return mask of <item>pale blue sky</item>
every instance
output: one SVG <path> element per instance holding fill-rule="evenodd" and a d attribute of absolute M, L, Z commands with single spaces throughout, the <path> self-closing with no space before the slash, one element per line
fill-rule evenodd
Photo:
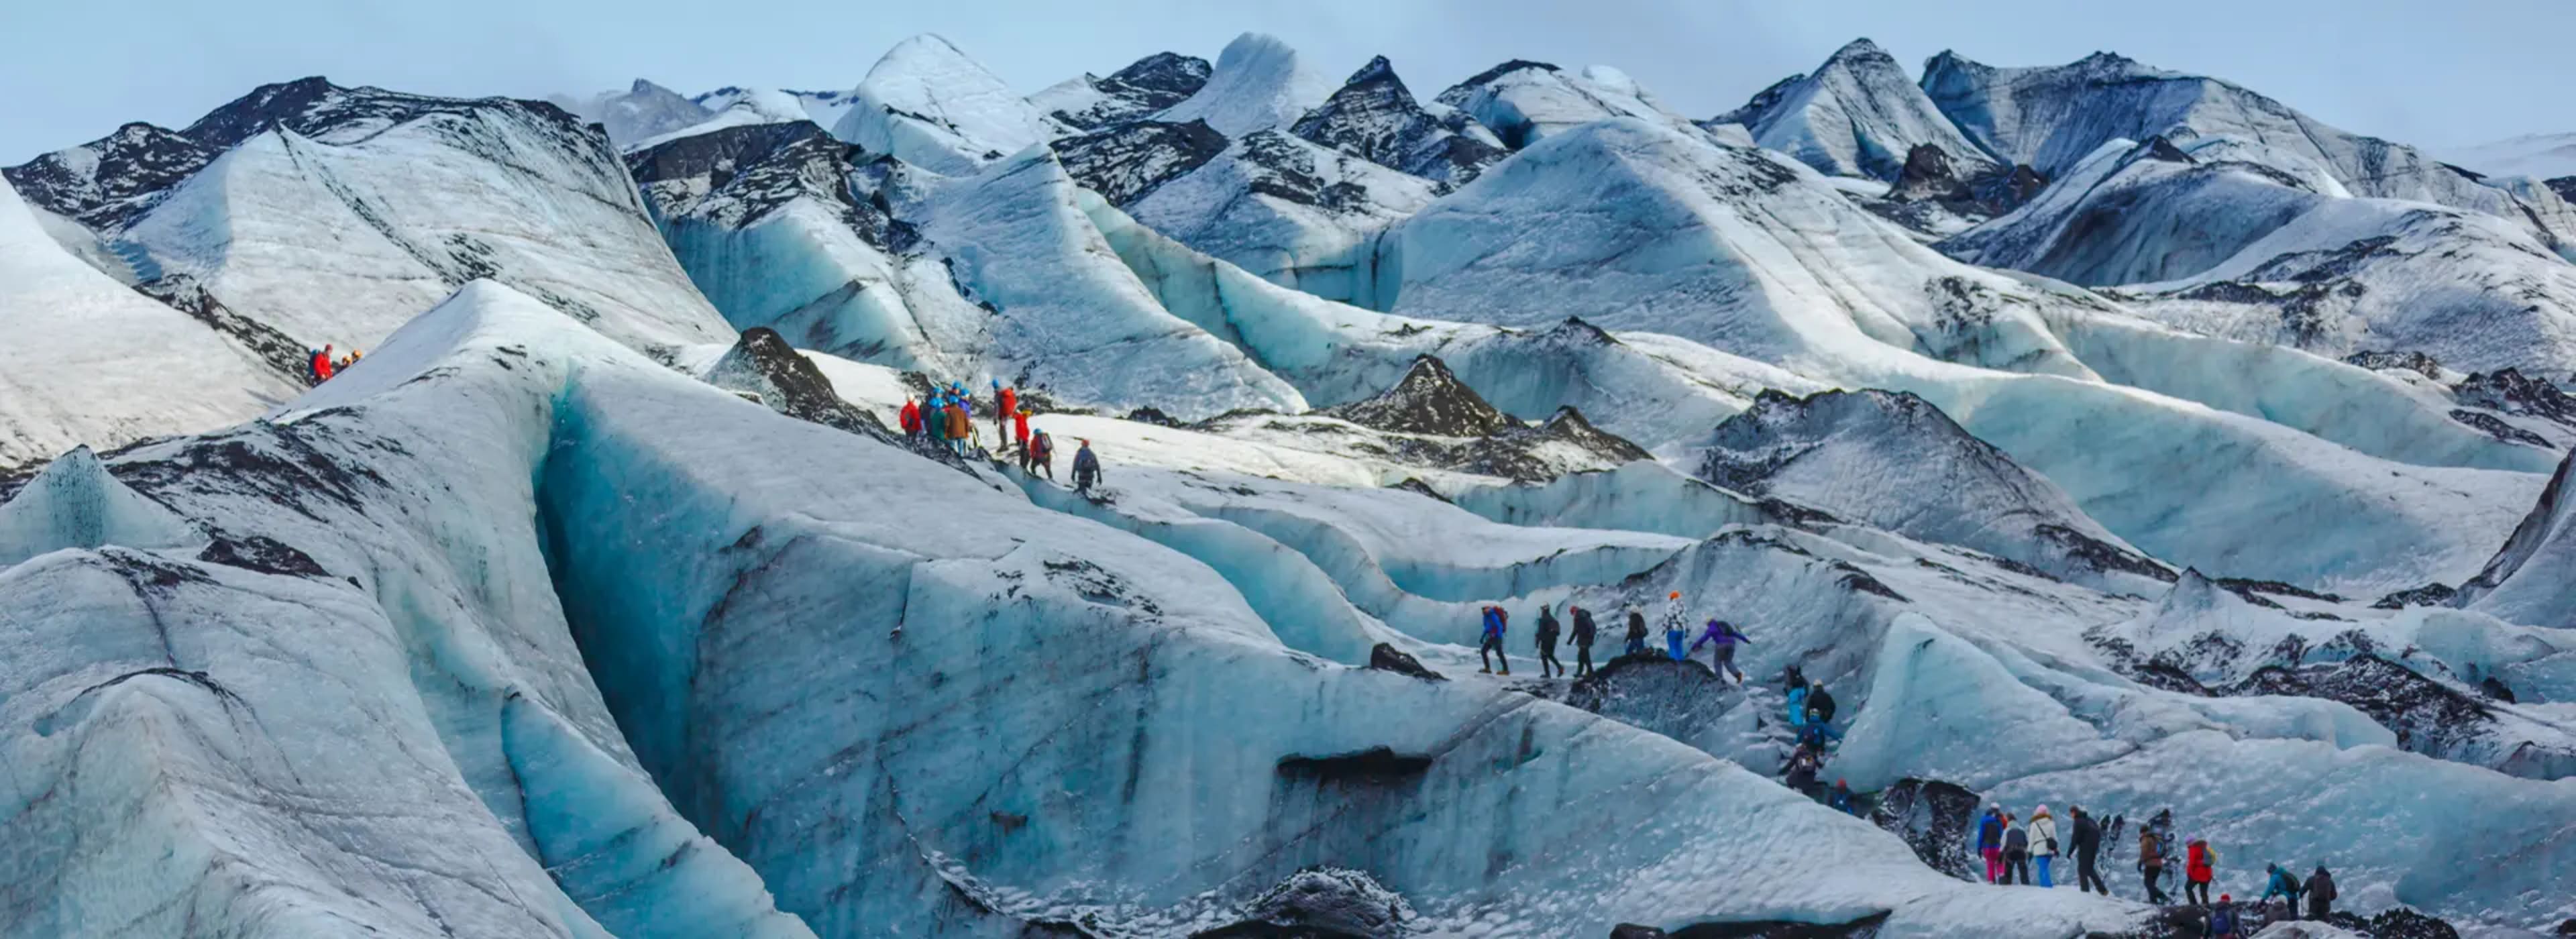
<path fill-rule="evenodd" d="M 0 164 L 89 140 L 133 119 L 176 127 L 261 83 L 321 73 L 338 82 L 450 95 L 590 93 L 643 76 L 690 94 L 726 84 L 805 88 L 849 88 L 885 48 L 914 32 L 940 32 L 1025 92 L 1084 71 L 1103 73 L 1165 48 L 1212 58 L 1234 34 L 1252 29 L 1280 35 L 1330 72 L 1346 72 L 1380 52 L 1424 95 L 1506 58 L 1620 66 L 1679 109 L 1698 117 L 1729 109 L 1774 79 L 1809 68 L 1846 40 L 1868 34 L 1913 68 L 1944 47 L 1996 65 L 2062 63 L 2103 48 L 2167 68 L 2213 74 L 2270 94 L 2343 128 L 2437 148 L 2530 132 L 2576 129 L 2576 0 L 2059 0 L 1747 2 L 1740 0 L 1200 0 L 911 2 L 588 0 L 126 0 L 114 3 L 0 0 L 0 33 L 13 39 L 0 67 Z"/>

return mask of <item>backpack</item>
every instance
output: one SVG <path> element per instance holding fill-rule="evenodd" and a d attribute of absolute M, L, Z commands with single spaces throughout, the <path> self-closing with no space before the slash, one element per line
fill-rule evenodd
<path fill-rule="evenodd" d="M 2221 907 L 2211 914 L 2209 930 L 2213 936 L 2227 936 L 2235 934 L 2238 930 L 2238 920 L 2235 911 Z"/>
<path fill-rule="evenodd" d="M 1052 444 L 1051 439 L 1044 431 L 1039 431 L 1034 435 L 1032 452 L 1035 460 L 1043 462 L 1051 460 L 1052 452 Z"/>
<path fill-rule="evenodd" d="M 1836 703 L 1832 695 L 1823 686 L 1812 686 L 1806 696 L 1806 707 L 1810 719 L 1816 722 L 1830 722 L 1836 714 Z"/>

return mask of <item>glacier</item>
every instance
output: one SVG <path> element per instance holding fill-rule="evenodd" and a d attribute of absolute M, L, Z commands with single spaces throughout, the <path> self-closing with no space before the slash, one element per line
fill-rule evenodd
<path fill-rule="evenodd" d="M 2341 134 L 2242 88 L 2102 56 L 2063 69 L 1993 70 L 1945 53 L 1917 81 L 1866 39 L 1713 120 L 1680 117 L 1620 70 L 1512 61 L 1419 100 L 1381 56 L 1338 81 L 1277 38 L 1247 33 L 1211 60 L 1169 51 L 1023 95 L 943 38 L 905 40 L 847 92 L 629 90 L 553 104 L 288 83 L 263 87 L 177 132 L 140 124 L 9 170 L 1 215 L 0 503 L 0 760 L 11 766 L 0 932 L 14 935 L 771 936 L 1575 935 L 2144 936 L 2187 934 L 2199 911 L 2139 904 L 2124 831 L 2160 814 L 2220 849 L 2219 890 L 2253 895 L 2265 862 L 2333 867 L 2350 917 L 2263 934 L 2534 936 L 2576 915 L 2576 594 L 2566 583 L 2576 402 L 2558 381 L 2564 205 L 2541 181 L 2439 170 L 2408 147 Z M 2117 897 L 1975 883 L 1960 862 L 1975 806 L 2048 803 L 2115 818 L 2106 863 Z M 1795 738 L 1782 681 L 1794 673 L 1842 702 L 1821 782 L 1857 791 L 1849 815 L 1780 784 Z M 1686 627 L 1723 619 L 1748 635 L 1731 660 L 1624 652 L 1627 615 L 1659 615 L 1667 594 Z M 953 381 L 977 394 L 976 441 L 959 451 L 896 430 L 902 407 Z M 1541 668 L 1535 623 L 1582 607 L 1604 630 L 1579 678 Z M 1058 454 L 1043 470 L 1007 447 L 987 393 L 1009 383 Z M 313 388 L 296 377 L 306 342 L 365 342 L 366 361 Z M 1497 670 L 1478 628 L 1486 606 L 1509 613 Z M 1064 471 L 1086 445 L 1107 473 L 1077 490 Z"/>

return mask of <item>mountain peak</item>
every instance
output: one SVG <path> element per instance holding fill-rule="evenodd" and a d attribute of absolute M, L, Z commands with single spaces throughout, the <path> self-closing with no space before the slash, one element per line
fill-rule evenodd
<path fill-rule="evenodd" d="M 1826 60 L 1828 66 L 1838 63 L 1869 61 L 1873 62 L 1882 60 L 1891 65 L 1895 63 L 1894 58 L 1870 38 L 1862 37 L 1853 40 L 1838 49 Z"/>
<path fill-rule="evenodd" d="M 1453 437 L 1481 437 L 1519 426 L 1519 422 L 1500 411 L 1456 377 L 1445 363 L 1433 355 L 1419 356 L 1398 384 L 1374 397 L 1328 409 L 1328 413 L 1362 426 L 1387 432 Z"/>
<path fill-rule="evenodd" d="M 1248 31 L 1227 44 L 1204 85 L 1189 97 L 1163 112 L 1158 119 L 1178 123 L 1200 118 L 1229 138 L 1291 123 L 1326 100 L 1336 88 L 1329 79 L 1315 74 L 1303 61 L 1295 49 L 1274 36 Z"/>

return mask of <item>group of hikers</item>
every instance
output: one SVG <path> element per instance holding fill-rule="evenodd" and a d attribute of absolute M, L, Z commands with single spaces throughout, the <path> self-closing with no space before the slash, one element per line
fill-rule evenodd
<path fill-rule="evenodd" d="M 2096 865 L 2106 839 L 2106 826 L 2079 806 L 2069 806 L 2070 838 L 2061 846 L 2059 825 L 2047 806 L 2041 804 L 2025 823 L 1996 804 L 1989 807 L 1977 825 L 1977 849 L 1985 863 L 1987 883 L 2055 887 L 2052 863 L 2064 850 L 2075 855 L 2080 890 L 2110 895 Z M 2220 894 L 2213 904 L 2210 895 L 2219 862 L 2217 850 L 2204 839 L 2194 838 L 2180 844 L 2180 867 L 2185 903 L 2210 909 L 2207 936 L 2234 939 L 2249 934 L 2272 921 L 2299 918 L 2303 899 L 2308 920 L 2326 919 L 2338 894 L 2331 873 L 2321 864 L 2304 880 L 2280 864 L 2266 865 L 2266 888 L 2255 904 L 2266 911 L 2258 923 L 2239 909 L 2231 894 Z M 2136 862 L 2148 902 L 2164 906 L 2172 901 L 2163 884 L 2175 864 L 2177 838 L 2169 809 L 2139 828 Z M 2127 819 L 2115 816 L 2107 827 L 2109 840 L 2115 843 Z M 2274 899 L 2282 900 L 2281 908 L 2272 909 Z"/>
<path fill-rule="evenodd" d="M 306 361 L 307 371 L 306 378 L 309 384 L 317 386 L 354 364 L 362 357 L 362 352 L 354 347 L 344 356 L 334 357 L 331 343 L 316 349 L 309 349 Z"/>
<path fill-rule="evenodd" d="M 976 401 L 963 384 L 953 382 L 943 388 L 934 384 L 926 397 L 918 401 L 908 395 L 898 413 L 899 426 L 908 437 L 923 438 L 964 458 L 982 449 L 975 430 Z M 1055 479 L 1052 466 L 1054 445 L 1047 431 L 1030 427 L 1033 410 L 1021 401 L 1017 389 L 995 380 L 991 384 L 997 452 L 1004 455 L 1016 453 L 1019 470 L 1032 476 L 1042 473 L 1051 481 Z M 1073 479 L 1076 492 L 1086 494 L 1101 480 L 1101 463 L 1087 440 L 1081 440 L 1073 462 Z"/>
<path fill-rule="evenodd" d="M 1779 769 L 1786 786 L 1854 816 L 1862 814 L 1854 793 L 1843 779 L 1826 791 L 1819 778 L 1833 744 L 1843 737 L 1832 725 L 1836 705 L 1833 696 L 1819 684 L 1812 684 L 1794 664 L 1786 670 L 1786 724 L 1795 734 L 1795 747 Z M 1734 625 L 1718 617 L 1706 619 L 1696 640 L 1691 640 L 1690 615 L 1679 591 L 1670 592 L 1659 616 L 1665 639 L 1664 656 L 1673 661 L 1690 661 L 1702 646 L 1712 646 L 1710 669 L 1719 681 L 1742 686 L 1747 677 L 1734 663 L 1736 646 L 1752 644 L 1753 640 Z M 1509 614 L 1497 604 L 1483 607 L 1479 654 L 1483 674 L 1511 675 L 1505 644 Z M 1567 677 L 1567 671 L 1554 652 L 1564 628 L 1552 605 L 1542 604 L 1534 637 L 1542 678 Z M 1577 661 L 1571 677 L 1581 678 L 1594 674 L 1591 650 L 1597 639 L 1597 624 L 1591 611 L 1579 605 L 1567 604 Z M 1647 618 L 1641 608 L 1631 603 L 1626 610 L 1625 657 L 1649 655 Z"/>

